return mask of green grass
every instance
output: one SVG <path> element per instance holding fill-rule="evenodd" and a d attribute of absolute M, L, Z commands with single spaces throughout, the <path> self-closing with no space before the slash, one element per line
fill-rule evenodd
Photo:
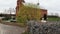
<path fill-rule="evenodd" d="M 60 18 L 56 17 L 48 17 L 48 21 L 59 21 L 60 19 Z"/>

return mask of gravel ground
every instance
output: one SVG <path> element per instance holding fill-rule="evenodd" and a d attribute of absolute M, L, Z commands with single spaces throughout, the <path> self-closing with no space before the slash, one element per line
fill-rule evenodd
<path fill-rule="evenodd" d="M 28 34 L 60 34 L 60 22 L 57 21 L 49 21 L 47 23 L 40 23 L 40 22 L 36 22 L 36 21 L 29 21 L 29 24 L 28 24 L 28 31 L 29 33 Z M 33 23 L 36 23 L 33 25 Z M 32 23 L 32 22 L 34 22 Z M 36 25 L 37 24 L 37 25 Z"/>

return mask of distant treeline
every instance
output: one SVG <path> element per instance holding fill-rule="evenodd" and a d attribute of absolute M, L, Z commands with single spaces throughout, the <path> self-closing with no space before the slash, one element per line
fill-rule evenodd
<path fill-rule="evenodd" d="M 13 16 L 17 16 L 14 14 L 0 14 L 0 17 L 3 17 L 10 16 L 8 17 Z"/>
<path fill-rule="evenodd" d="M 47 16 L 47 17 L 58 18 L 58 16 L 54 16 L 50 15 L 52 16 Z"/>

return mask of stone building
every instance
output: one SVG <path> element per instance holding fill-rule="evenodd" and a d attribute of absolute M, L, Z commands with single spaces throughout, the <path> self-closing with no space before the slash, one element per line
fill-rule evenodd
<path fill-rule="evenodd" d="M 41 13 L 41 17 L 42 17 L 46 14 L 47 16 L 47 10 L 45 9 L 40 9 Z"/>

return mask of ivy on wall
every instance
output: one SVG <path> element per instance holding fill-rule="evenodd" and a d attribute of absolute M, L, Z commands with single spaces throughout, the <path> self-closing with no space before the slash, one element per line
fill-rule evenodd
<path fill-rule="evenodd" d="M 41 19 L 40 18 L 41 13 L 39 8 L 36 8 L 37 7 L 39 6 L 36 6 L 33 4 L 32 5 L 30 4 L 27 5 L 23 5 L 23 6 L 19 8 L 17 19 L 17 21 L 21 23 L 25 23 L 26 21 L 32 19 L 37 20 Z M 35 8 L 33 7 L 35 6 Z"/>

